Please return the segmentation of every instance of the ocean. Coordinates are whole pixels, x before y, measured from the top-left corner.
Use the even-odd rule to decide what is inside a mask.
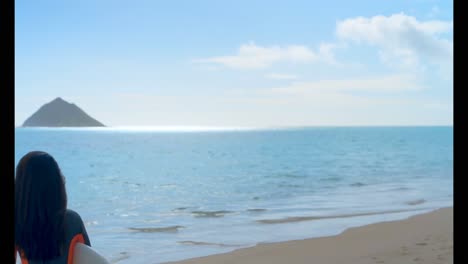
[[[225,252],[262,243],[335,235],[348,228],[377,222],[403,219],[413,215],[453,205],[453,127],[312,127],[308,128],[213,128],[175,129],[145,128],[15,128],[15,166],[23,155],[32,150],[46,151],[56,159],[65,177],[68,196],[68,207],[78,212],[84,221],[93,247],[113,263],[159,263]]]

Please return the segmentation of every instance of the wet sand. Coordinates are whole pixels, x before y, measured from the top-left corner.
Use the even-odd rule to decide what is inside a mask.
[[[445,264],[453,263],[453,207],[440,209],[429,213],[414,216],[406,220],[378,223],[349,229],[340,234],[335,236],[266,244],[261,244],[254,247],[237,250],[233,252],[169,263],[186,264],[213,264],[217,263],[230,264],[238,263],[251,264],[304,264],[309,263],[332,264],[379,264],[383,263],[388,264],[414,263]]]

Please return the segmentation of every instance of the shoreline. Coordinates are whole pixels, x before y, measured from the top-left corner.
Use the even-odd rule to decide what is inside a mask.
[[[453,263],[453,207],[445,207],[426,213],[414,215],[404,220],[386,221],[347,229],[338,235],[280,242],[258,244],[252,247],[238,249],[230,252],[172,262],[163,262],[174,264],[255,263],[286,263],[290,264],[315,263],[327,264],[336,263],[362,264],[375,263]]]

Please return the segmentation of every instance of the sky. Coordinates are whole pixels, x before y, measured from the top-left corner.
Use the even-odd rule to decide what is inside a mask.
[[[90,115],[108,126],[346,126],[413,125],[453,125],[453,2],[432,0],[306,1],[241,0],[229,1],[84,0],[77,1],[49,0],[38,1],[15,0],[15,125],[19,126],[42,105],[58,97],[76,104]]]

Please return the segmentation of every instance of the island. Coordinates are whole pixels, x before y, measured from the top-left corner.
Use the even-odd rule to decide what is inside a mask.
[[[68,102],[59,97],[52,101],[40,107],[36,112],[26,119],[22,126],[25,127],[105,127],[105,125],[90,116],[86,113],[80,108],[76,105]]]

